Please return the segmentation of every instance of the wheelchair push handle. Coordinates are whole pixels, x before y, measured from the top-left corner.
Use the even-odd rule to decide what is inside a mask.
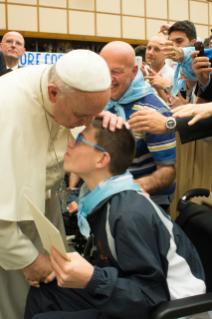
[[[196,197],[209,197],[210,193],[210,190],[209,189],[199,188],[195,188],[197,189],[193,189],[188,191],[183,195],[182,200],[187,201],[189,201],[191,198]]]

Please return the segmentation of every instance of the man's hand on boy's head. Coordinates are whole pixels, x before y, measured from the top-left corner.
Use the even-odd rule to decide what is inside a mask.
[[[88,262],[79,254],[77,252],[69,253],[67,254],[70,260],[70,261],[65,260],[57,251],[54,247],[51,247],[51,252],[50,257],[53,268],[58,282],[58,286],[63,287],[69,288],[84,289],[92,278],[94,271],[94,267]]]
[[[98,118],[103,118],[102,126],[105,128],[107,128],[109,124],[109,129],[110,131],[114,131],[116,128],[120,130],[124,123],[124,119],[122,117],[118,117],[114,114],[108,111],[104,111],[95,117]],[[129,130],[129,127],[127,123],[125,123],[125,125]]]

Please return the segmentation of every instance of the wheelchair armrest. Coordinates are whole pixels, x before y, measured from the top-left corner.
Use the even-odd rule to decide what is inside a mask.
[[[201,313],[212,310],[212,293],[206,293],[208,294],[203,294],[185,298],[175,300],[167,302],[165,302],[156,307],[150,314],[150,319],[172,319],[179,318],[196,314]]]

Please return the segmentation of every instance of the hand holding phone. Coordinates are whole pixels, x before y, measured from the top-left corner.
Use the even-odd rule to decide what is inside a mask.
[[[204,50],[203,44],[200,42],[196,42],[195,44],[194,42],[195,50],[200,52],[198,53],[197,57],[204,57],[206,56]],[[209,68],[206,66],[202,66],[202,68]]]

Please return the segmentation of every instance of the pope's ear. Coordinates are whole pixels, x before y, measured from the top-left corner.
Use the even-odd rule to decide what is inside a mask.
[[[110,155],[108,154],[110,153],[104,152],[103,152],[101,157],[99,159],[96,165],[97,170],[98,169],[102,169],[103,168],[110,163],[111,159]]]
[[[48,84],[48,95],[50,102],[54,103],[56,100],[58,96],[58,90],[56,85],[52,83]]]

